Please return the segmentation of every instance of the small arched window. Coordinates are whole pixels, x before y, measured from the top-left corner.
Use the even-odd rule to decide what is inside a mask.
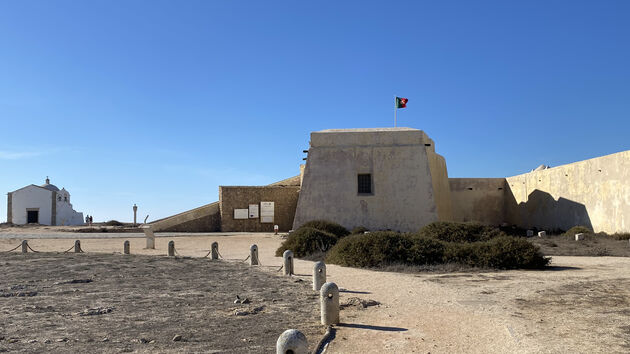
[[[56,200],[61,201],[61,196],[58,196],[58,199]]]
[[[67,202],[68,200],[68,196],[66,196],[68,195],[64,196],[64,201]]]

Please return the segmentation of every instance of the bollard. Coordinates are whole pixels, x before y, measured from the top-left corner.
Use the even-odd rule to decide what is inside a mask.
[[[155,236],[153,231],[150,225],[147,225],[142,227],[142,229],[146,237],[146,248],[149,249],[155,249]],[[145,221],[146,223],[146,218]]]
[[[285,250],[283,254],[283,263],[284,275],[290,275],[294,274],[293,267],[293,252],[289,250]]]
[[[289,329],[282,333],[279,337],[276,344],[276,354],[308,354],[308,343],[305,335],[301,332],[295,329]]]
[[[213,242],[211,246],[211,259],[213,260],[217,260],[219,257],[218,242]]]
[[[575,234],[575,241],[577,241],[584,240],[585,236],[585,234],[583,233],[579,233]]]
[[[74,246],[74,252],[76,253],[80,253],[82,252],[81,247],[81,245],[80,240],[76,240]]]
[[[126,255],[130,254],[130,241],[126,240],[125,242],[124,240],[123,250],[123,254],[127,254]]]
[[[319,291],[321,287],[326,281],[326,266],[324,262],[323,261],[319,261],[314,264],[313,271],[313,290],[318,291]]]
[[[168,256],[170,257],[175,256],[175,248],[174,241],[169,241],[168,246]]]
[[[539,232],[538,233],[538,237],[546,237],[546,231],[541,231]]]
[[[251,266],[260,264],[259,263],[258,256],[258,249],[257,245],[254,244],[250,246],[250,264]]]
[[[533,230],[527,230],[526,236],[528,237],[532,237],[534,234]]]
[[[22,253],[27,253],[28,251],[28,244],[27,240],[23,240],[21,244]]]
[[[340,307],[339,304],[339,290],[336,284],[332,282],[329,282],[322,285],[320,292],[321,314],[321,323],[324,325],[332,325],[340,323],[339,316]]]

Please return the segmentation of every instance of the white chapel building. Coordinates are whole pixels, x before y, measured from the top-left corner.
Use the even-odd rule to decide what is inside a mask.
[[[31,223],[36,223],[44,225],[80,225],[84,224],[83,213],[74,210],[70,201],[70,193],[63,187],[60,191],[47,177],[44,184],[40,186],[32,184],[9,193],[7,199],[7,222],[20,225]]]

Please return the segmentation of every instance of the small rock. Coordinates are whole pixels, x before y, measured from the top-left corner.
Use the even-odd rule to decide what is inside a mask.
[[[67,342],[69,339],[65,337],[64,338],[60,338],[55,341],[57,342]]]
[[[250,314],[250,312],[248,311],[238,311],[238,310],[234,312],[234,315],[239,316],[245,316]]]
[[[299,283],[299,282],[303,282],[303,280],[298,278],[299,279],[294,280],[294,282]]]
[[[31,344],[39,342],[35,339],[33,339],[26,342],[30,344]]]
[[[155,340],[151,340],[150,342],[149,340],[149,344],[154,344],[155,342]]]
[[[45,339],[44,342],[45,344],[49,344],[52,343],[52,340],[48,339]]]
[[[249,304],[251,301],[247,298],[246,298],[242,300],[241,303],[242,304]]]
[[[175,335],[172,340],[172,341],[177,342],[182,340],[182,336],[180,335]]]
[[[105,337],[106,338],[103,338],[101,342],[109,342],[109,338]]]
[[[6,341],[9,343],[15,343],[19,342],[19,339],[15,338],[10,338]]]
[[[145,344],[150,342],[148,339],[144,338],[140,338],[139,341],[140,343]]]

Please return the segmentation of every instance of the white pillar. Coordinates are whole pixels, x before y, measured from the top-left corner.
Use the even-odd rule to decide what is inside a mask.
[[[321,287],[326,281],[326,266],[324,262],[323,261],[319,261],[314,264],[313,271],[313,290],[318,291],[320,291]]]
[[[258,249],[257,245],[254,244],[250,246],[250,264],[251,266],[260,264],[259,263],[258,256]]]
[[[321,323],[324,325],[332,325],[340,323],[339,316],[340,307],[339,304],[339,290],[336,284],[332,282],[329,282],[322,285],[320,292],[321,316]]]
[[[276,354],[308,354],[308,343],[306,338],[304,334],[299,331],[295,329],[289,329],[282,333],[279,337],[276,344]]]
[[[283,261],[284,275],[290,275],[294,274],[293,267],[293,252],[289,250],[285,250],[283,254]]]

